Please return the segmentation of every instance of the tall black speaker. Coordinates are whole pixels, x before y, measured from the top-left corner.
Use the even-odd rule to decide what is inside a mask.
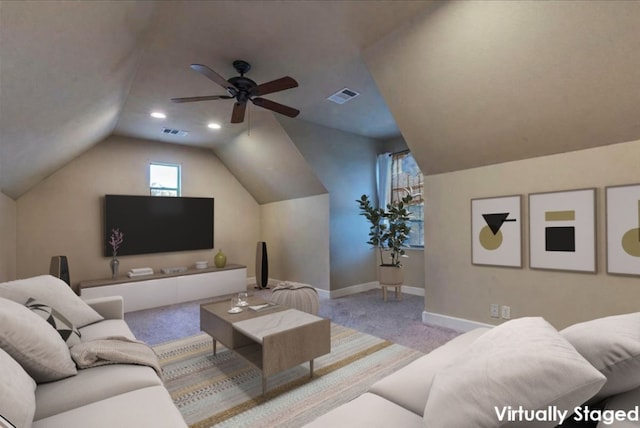
[[[71,286],[69,269],[67,257],[65,256],[53,256],[51,260],[50,267],[50,274],[62,280]]]
[[[268,267],[267,248],[265,242],[258,242],[256,252],[256,288],[268,288]]]

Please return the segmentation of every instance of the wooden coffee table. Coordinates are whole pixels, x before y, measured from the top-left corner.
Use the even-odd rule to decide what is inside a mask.
[[[310,366],[310,377],[313,377],[313,360],[330,352],[330,321],[283,305],[279,305],[260,311],[255,311],[246,306],[242,312],[235,314],[228,313],[230,306],[229,300],[215,303],[203,304],[200,308],[200,328],[213,337],[213,351],[215,356],[218,341],[261,370],[262,374],[262,394],[266,392],[268,377],[308,361]],[[252,295],[249,299],[249,306],[265,304],[265,300]]]

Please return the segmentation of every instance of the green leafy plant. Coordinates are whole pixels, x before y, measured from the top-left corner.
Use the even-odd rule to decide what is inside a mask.
[[[375,208],[367,195],[362,195],[360,199],[356,200],[360,209],[360,215],[362,215],[370,222],[369,240],[367,243],[378,248],[380,257],[380,264],[384,266],[401,266],[400,259],[405,253],[403,248],[404,242],[408,239],[410,231],[410,227],[408,223],[410,219],[410,212],[408,211],[407,206],[413,198],[409,193],[396,204],[387,204],[386,210],[379,208]],[[390,256],[390,263],[384,263],[383,253],[388,252]]]

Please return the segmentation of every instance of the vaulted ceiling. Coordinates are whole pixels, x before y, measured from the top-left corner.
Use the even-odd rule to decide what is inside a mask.
[[[248,76],[260,84],[289,74],[300,83],[298,88],[267,96],[271,100],[293,106],[301,111],[300,119],[376,138],[398,136],[399,131],[361,57],[362,51],[416,14],[430,7],[430,2],[398,1],[197,1],[104,1],[100,2],[42,1],[27,2],[1,1],[0,8],[0,190],[15,198],[62,165],[112,133],[175,143],[211,147],[228,142],[248,128],[251,110],[244,124],[229,124],[233,101],[224,100],[184,104],[170,103],[172,97],[225,94],[223,89],[188,67],[193,63],[206,64],[227,79],[237,74],[231,64],[237,58],[253,64]],[[330,102],[326,97],[348,86],[362,94],[344,107]],[[162,127],[188,131],[186,138],[161,134]],[[167,113],[167,119],[161,122],[148,116],[154,109]],[[222,125],[222,129],[214,132],[205,125],[213,121]]]
[[[203,1],[104,1],[100,2],[40,1],[22,2],[0,1],[0,190],[15,199],[70,160],[112,134],[213,148],[232,143],[249,127],[252,110],[257,123],[264,111],[254,106],[243,124],[230,124],[231,99],[185,104],[172,104],[169,98],[223,94],[221,88],[188,67],[192,63],[204,63],[226,78],[236,75],[230,63],[240,58],[253,64],[248,76],[260,84],[287,75],[294,77],[301,86],[265,97],[301,110],[298,119],[377,139],[386,139],[402,134],[424,172],[431,174],[632,140],[640,138],[640,35],[640,2],[618,1]],[[345,105],[332,104],[325,98],[346,86],[362,94]],[[185,138],[161,134],[162,126],[190,132]],[[162,122],[148,116],[156,109],[169,116]],[[222,129],[214,132],[205,126],[210,121],[221,123]],[[260,121],[278,126],[277,119]]]

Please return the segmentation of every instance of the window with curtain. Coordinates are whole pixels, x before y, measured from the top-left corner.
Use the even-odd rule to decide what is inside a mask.
[[[423,184],[423,176],[412,154],[408,151],[391,154],[391,170],[389,183],[391,203],[396,204],[405,196],[409,193],[413,198],[408,208],[411,213],[411,232],[406,244],[409,247],[424,248],[424,207]]]

